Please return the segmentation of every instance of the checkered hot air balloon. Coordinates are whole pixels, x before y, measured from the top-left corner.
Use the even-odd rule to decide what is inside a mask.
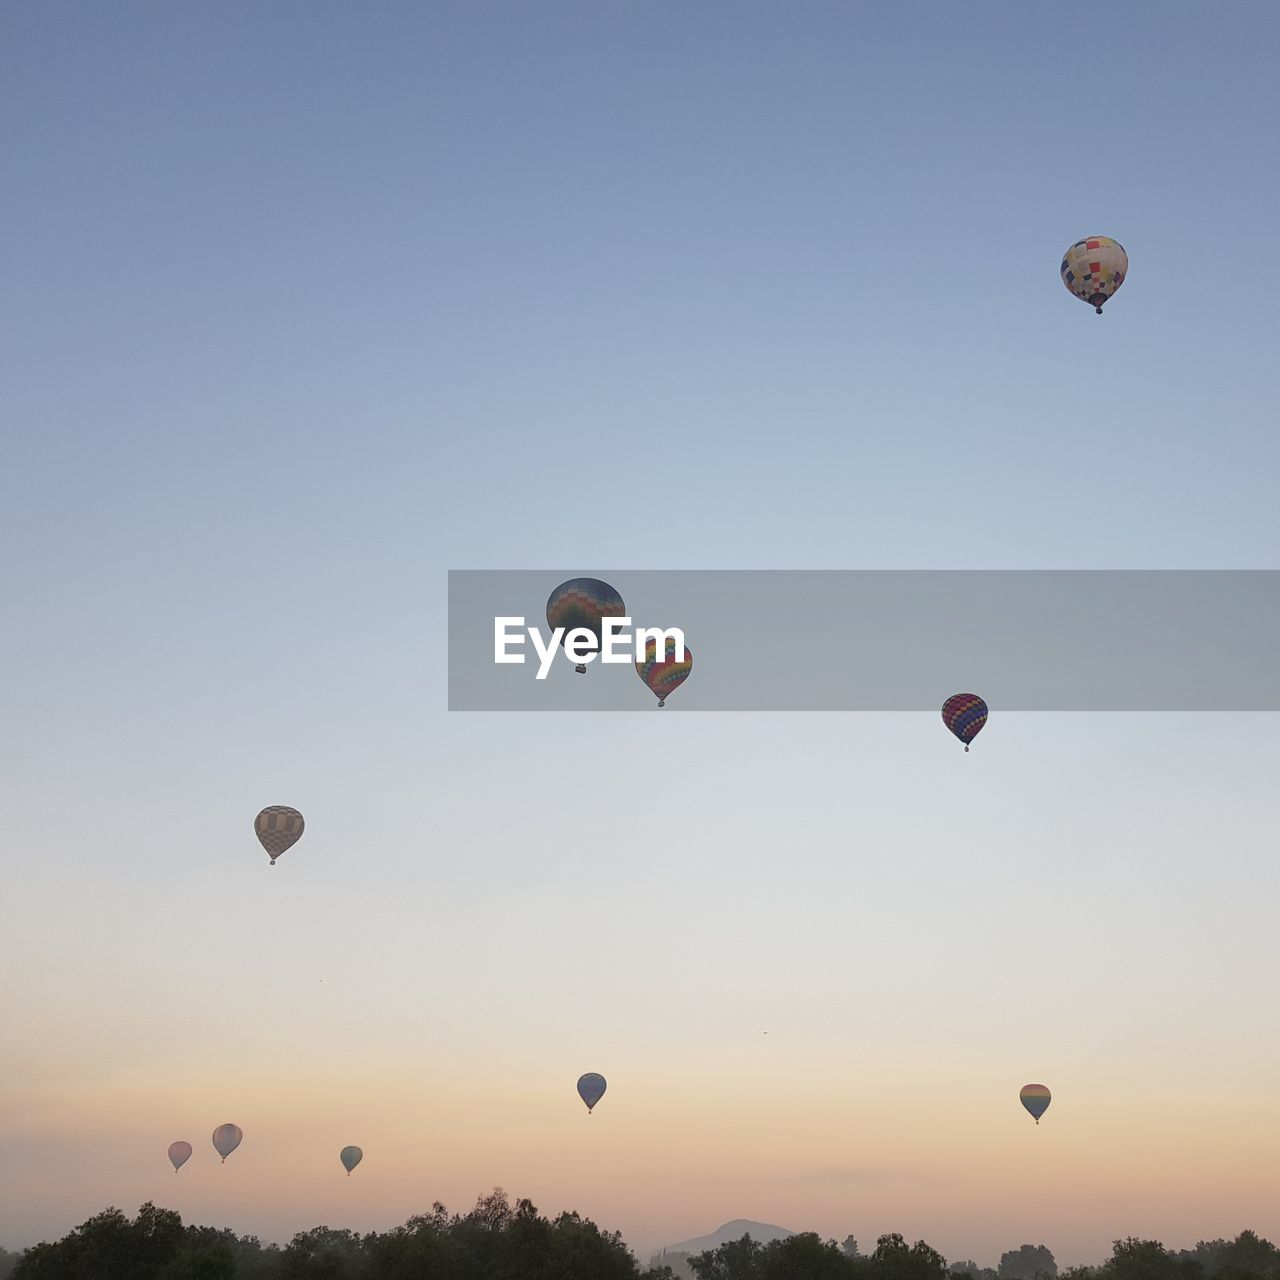
[[[276,859],[301,837],[305,826],[303,816],[295,809],[285,806],[270,806],[260,811],[255,820],[255,833],[270,858],[270,865],[274,866]]]
[[[1061,279],[1068,290],[1083,301],[1094,306],[1097,314],[1101,315],[1103,305],[1119,289],[1128,272],[1128,260],[1124,248],[1116,241],[1104,236],[1093,236],[1078,241],[1066,250],[1060,268]]]
[[[985,725],[988,715],[988,708],[982,698],[977,695],[969,693],[961,693],[948,698],[942,708],[942,717],[945,725],[965,746],[965,752],[969,750],[969,744],[977,735]]]
[[[683,659],[677,661],[675,639],[666,637],[663,646],[663,656],[659,657],[657,639],[646,640],[644,659],[635,663],[638,675],[659,700],[658,707],[664,707],[666,698],[687,679],[691,671],[692,661],[691,651],[685,645]]]
[[[576,578],[562,583],[551,593],[546,606],[547,621],[552,630],[562,626],[565,630],[561,641],[562,647],[574,629],[584,629],[594,635],[598,646],[602,643],[602,626],[604,618],[625,616],[626,610],[621,595],[609,584],[595,578]],[[575,666],[576,673],[585,674],[587,668],[583,662]]]

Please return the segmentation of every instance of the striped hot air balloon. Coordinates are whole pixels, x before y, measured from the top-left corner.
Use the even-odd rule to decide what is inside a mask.
[[[1037,1126],[1040,1117],[1044,1114],[1051,1102],[1051,1094],[1049,1089],[1041,1084],[1027,1084],[1021,1089],[1019,1097],[1023,1106],[1035,1119]]]
[[[657,640],[651,639],[646,642],[644,658],[635,664],[638,675],[659,700],[658,707],[664,707],[666,698],[688,678],[692,665],[692,654],[686,644],[683,660],[677,660],[675,639],[666,637],[663,647],[663,656],[659,657]]]

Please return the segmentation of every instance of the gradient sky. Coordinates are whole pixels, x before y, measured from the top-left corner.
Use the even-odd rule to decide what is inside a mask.
[[[809,3],[62,4],[0,10],[3,203],[0,404],[0,849],[7,888],[0,942],[0,1245],[57,1236],[102,1207],[156,1200],[192,1219],[281,1239],[318,1223],[385,1229],[438,1199],[459,1210],[496,1183],[552,1212],[575,1207],[645,1251],[743,1216],[863,1241],[892,1230],[987,1264],[1023,1242],[1047,1243],[1062,1263],[1098,1260],[1130,1232],[1182,1246],[1249,1227],[1280,1237],[1274,898],[1275,716],[998,715],[967,757],[932,715],[450,715],[444,708],[448,568],[611,568],[714,568],[1276,568],[1275,224],[1276,6]],[[1132,274],[1099,320],[1056,277],[1064,247],[1099,232],[1127,246]],[[271,802],[306,813],[305,840],[269,870],[250,823]],[[587,1069],[607,1075],[610,1093],[588,1118],[572,1087]],[[1016,1102],[1032,1079],[1055,1091],[1038,1129]],[[208,1142],[224,1120],[247,1135],[224,1168]],[[197,1153],[175,1178],[164,1149],[182,1137]],[[350,1142],[366,1156],[349,1180],[336,1156]]]

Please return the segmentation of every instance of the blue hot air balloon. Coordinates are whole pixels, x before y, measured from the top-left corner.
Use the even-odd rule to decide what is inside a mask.
[[[596,1073],[586,1073],[580,1077],[577,1083],[577,1090],[583,1102],[587,1105],[589,1114],[602,1098],[607,1088],[607,1083],[604,1077]]]

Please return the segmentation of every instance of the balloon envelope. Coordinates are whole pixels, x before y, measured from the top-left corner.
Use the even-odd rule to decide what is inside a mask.
[[[360,1163],[363,1154],[361,1149],[356,1146],[346,1146],[340,1153],[340,1159],[348,1174]]]
[[[942,708],[942,717],[946,726],[968,749],[968,745],[977,735],[985,725],[988,715],[988,707],[980,696],[969,693],[961,693],[948,698]]]
[[[1078,241],[1066,250],[1060,268],[1060,274],[1064,284],[1074,295],[1094,307],[1100,315],[1103,305],[1122,285],[1128,270],[1128,260],[1124,249],[1116,241],[1104,236],[1093,236]]]
[[[561,641],[562,648],[573,629],[584,628],[594,636],[599,644],[602,640],[602,626],[604,617],[625,617],[626,609],[621,595],[609,584],[595,578],[576,578],[560,584],[551,594],[547,601],[546,612],[548,623],[553,630],[559,627],[565,628]],[[576,670],[585,671],[585,664],[579,664]]]
[[[190,1144],[184,1141],[172,1143],[168,1149],[168,1156],[176,1172],[190,1157],[192,1153],[192,1148]]]
[[[240,1145],[243,1135],[241,1130],[237,1125],[228,1123],[221,1125],[213,1132],[212,1139],[213,1144],[223,1161]]]
[[[687,644],[684,648],[684,659],[677,661],[675,640],[667,637],[663,646],[663,654],[659,656],[657,639],[646,640],[644,659],[634,664],[639,676],[659,700],[659,707],[665,705],[665,699],[689,677],[692,665],[692,655]]]
[[[1028,1084],[1021,1089],[1019,1097],[1023,1107],[1035,1118],[1037,1125],[1040,1117],[1044,1114],[1051,1102],[1051,1094],[1049,1089],[1041,1084]]]
[[[603,1096],[607,1087],[604,1077],[596,1073],[586,1073],[580,1077],[577,1083],[577,1090],[583,1101],[587,1106],[590,1113]]]
[[[260,811],[255,820],[255,831],[260,842],[270,857],[272,863],[302,836],[305,824],[301,812],[286,806],[270,806]]]

